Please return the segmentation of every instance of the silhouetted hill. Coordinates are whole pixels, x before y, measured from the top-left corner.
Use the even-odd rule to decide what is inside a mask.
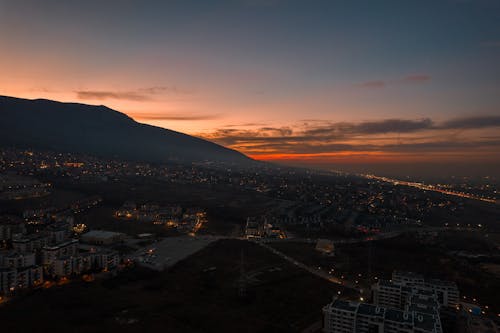
[[[225,148],[214,143],[174,131],[139,123],[124,114],[103,106],[96,106],[74,103],[64,103],[41,99],[32,100],[0,96],[0,146],[8,147],[29,148],[92,154],[107,157],[113,157],[154,162],[162,162],[170,160],[177,160],[181,162],[213,161],[245,165],[254,161],[239,152]]]

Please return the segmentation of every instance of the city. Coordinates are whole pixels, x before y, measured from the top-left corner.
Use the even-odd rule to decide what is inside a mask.
[[[500,333],[500,1],[496,0],[203,0],[86,0],[0,0],[0,332],[87,333],[185,332],[192,333]]]
[[[368,332],[373,325],[381,330],[410,321],[424,332],[455,332],[458,326],[495,325],[500,309],[491,288],[498,282],[498,204],[466,197],[432,192],[402,184],[394,184],[369,177],[264,165],[242,170],[194,165],[187,169],[181,165],[150,165],[74,154],[6,149],[2,151],[0,169],[4,178],[1,224],[2,303],[22,306],[39,289],[68,288],[82,284],[106,284],[145,268],[165,274],[180,261],[189,263],[195,252],[225,251],[247,241],[262,248],[257,266],[251,265],[254,248],[237,253],[233,263],[237,272],[232,273],[227,264],[211,265],[210,259],[201,266],[203,287],[215,283],[217,274],[237,275],[222,290],[241,306],[257,306],[255,299],[266,285],[301,272],[325,283],[331,295],[316,295],[314,302],[333,302],[305,310],[304,317],[287,329],[323,329],[327,332],[350,332],[350,328],[335,327],[343,314],[359,332]],[[396,270],[416,272],[419,281],[397,282]],[[443,301],[438,286],[450,282],[450,300]],[[7,195],[23,187],[24,198]],[[170,190],[180,184],[191,187],[185,192]],[[484,214],[480,220],[470,215],[469,210]],[[37,196],[39,185],[44,184],[45,195]],[[271,267],[266,263],[269,255],[276,256]],[[246,208],[232,209],[239,202],[246,202]],[[358,311],[374,311],[372,319]],[[201,198],[194,198],[192,193],[200,193]],[[416,288],[408,291],[400,286]]]

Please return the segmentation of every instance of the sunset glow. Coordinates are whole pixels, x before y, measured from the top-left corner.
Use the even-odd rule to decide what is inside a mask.
[[[3,46],[0,56],[0,94],[28,98],[40,98],[103,105],[125,113],[137,121],[198,136],[238,150],[256,159],[332,163],[457,161],[477,157],[484,163],[498,163],[500,147],[498,132],[500,124],[499,46],[500,32],[497,22],[498,6],[490,1],[428,1],[438,19],[431,19],[424,7],[398,3],[372,8],[358,4],[339,7],[336,2],[321,1],[311,8],[301,1],[234,1],[207,3],[188,6],[176,1],[138,8],[140,2],[126,1],[115,7],[111,2],[99,3],[99,11],[95,11],[93,0],[82,6],[76,16],[70,4],[52,1],[43,4],[33,1],[0,1],[0,40]]]

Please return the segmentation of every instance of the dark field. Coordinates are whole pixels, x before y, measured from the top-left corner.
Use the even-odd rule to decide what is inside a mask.
[[[103,203],[92,211],[81,216],[82,223],[87,223],[94,228],[103,228],[134,234],[140,232],[151,232],[166,235],[171,234],[159,226],[147,226],[148,223],[133,226],[125,224],[116,226],[115,222],[124,222],[113,219],[112,215],[126,200],[132,200],[139,204],[144,203],[156,203],[162,205],[179,205],[184,208],[199,207],[207,211],[208,223],[200,232],[210,234],[238,235],[248,216],[258,216],[277,208],[283,203],[265,196],[254,191],[250,191],[226,185],[192,184],[181,184],[164,182],[152,179],[124,179],[119,182],[111,182],[95,184],[74,184],[70,182],[56,182],[57,187],[85,193],[89,195],[100,195],[103,199]]]
[[[102,332],[106,331],[135,332],[149,332],[155,330],[182,332],[290,332],[298,331],[322,319],[321,308],[329,302],[340,287],[318,278],[285,262],[265,249],[250,242],[234,240],[220,240],[173,267],[169,272],[155,273],[137,268],[124,272],[113,279],[89,283],[75,282],[69,285],[35,292],[5,305],[0,312],[0,321],[7,332]],[[250,277],[247,283],[245,299],[238,296],[238,280],[240,276],[242,252],[244,272]],[[24,321],[27,313],[31,321]],[[343,290],[344,295],[349,295],[349,290]]]
[[[322,267],[322,269],[335,269],[334,275],[338,277],[343,276],[351,281],[359,280],[361,285],[367,287],[376,281],[374,277],[390,279],[393,270],[400,270],[418,272],[429,278],[437,278],[456,282],[462,295],[466,296],[468,300],[476,298],[481,306],[488,305],[492,313],[498,313],[500,306],[498,302],[500,295],[500,278],[482,268],[481,262],[473,261],[460,258],[449,252],[458,248],[462,249],[480,250],[484,253],[493,254],[497,251],[492,243],[485,240],[484,234],[468,232],[447,232],[438,236],[432,243],[424,242],[413,234],[406,234],[393,239],[353,244],[342,244],[335,247],[336,257],[326,257],[314,250],[315,244],[284,242],[269,244],[280,251],[308,265]]]

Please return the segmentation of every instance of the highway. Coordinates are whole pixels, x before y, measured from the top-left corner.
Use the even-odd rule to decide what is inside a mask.
[[[315,275],[330,282],[344,286],[349,288],[354,289],[361,293],[363,289],[356,285],[355,283],[332,276],[325,272],[321,270],[308,266],[281,252],[263,242],[256,241],[255,243],[265,248],[294,265]]]
[[[484,197],[464,192],[452,191],[453,190],[444,189],[434,185],[427,185],[422,183],[405,181],[384,177],[366,174],[362,174],[359,176],[369,179],[377,180],[395,185],[399,185],[408,186],[428,191],[432,191],[444,194],[465,198],[470,199],[477,200],[490,203],[498,204],[499,202],[498,200],[491,198]]]

